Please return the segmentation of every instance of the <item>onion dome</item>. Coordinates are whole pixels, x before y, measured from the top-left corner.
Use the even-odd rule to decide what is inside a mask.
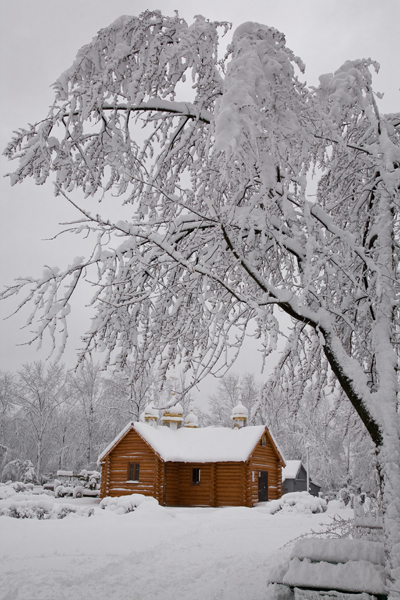
[[[164,410],[161,420],[162,420],[162,425],[170,427],[172,429],[178,429],[181,427],[183,420],[183,408],[179,402],[173,406],[169,408]]]
[[[198,426],[198,418],[193,411],[193,409],[191,409],[184,421],[184,426],[188,428],[197,428]]]
[[[241,400],[239,399],[237,404],[232,410],[232,418],[234,427],[240,428],[245,426],[247,421],[248,413],[248,409],[243,405]]]
[[[151,401],[146,407],[144,413],[144,421],[152,425],[156,425],[159,417],[159,411],[154,406],[154,401]]]

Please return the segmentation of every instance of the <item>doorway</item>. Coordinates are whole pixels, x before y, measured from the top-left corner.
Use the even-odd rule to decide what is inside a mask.
[[[260,502],[267,501],[268,499],[268,471],[259,471],[258,474],[258,501]]]

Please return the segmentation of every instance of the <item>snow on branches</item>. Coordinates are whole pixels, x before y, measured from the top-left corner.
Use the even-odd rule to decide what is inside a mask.
[[[46,119],[16,133],[5,154],[20,161],[10,180],[14,184],[30,176],[40,185],[55,173],[55,192],[77,206],[81,219],[69,230],[94,235],[93,253],[61,270],[46,270],[42,278],[21,280],[3,293],[3,298],[29,289],[23,302],[34,302],[33,320],[39,318],[37,336],[40,340],[47,329],[55,341],[58,324],[65,333],[70,297],[85,278],[94,286],[95,316],[85,338],[81,356],[95,348],[105,351],[106,361],[123,365],[129,357],[141,364],[158,362],[161,375],[178,362],[197,379],[234,362],[250,322],[254,321],[266,355],[275,348],[279,329],[276,307],[315,332],[330,366],[379,446],[387,412],[381,408],[385,398],[397,393],[395,338],[398,319],[398,208],[400,177],[399,115],[380,115],[369,69],[378,67],[371,59],[347,61],[336,73],[322,76],[318,89],[309,88],[297,78],[305,66],[286,45],[282,32],[253,22],[238,27],[223,59],[218,56],[219,32],[226,33],[230,24],[211,22],[198,15],[191,26],[177,15],[167,18],[158,11],[147,11],[138,17],[120,17],[80,50],[72,66],[54,83],[55,101]],[[100,199],[112,193],[132,208],[132,219],[114,222],[90,211],[90,197]],[[313,168],[319,181],[316,200],[307,198],[307,177]],[[87,201],[78,203],[75,191],[80,189]]]

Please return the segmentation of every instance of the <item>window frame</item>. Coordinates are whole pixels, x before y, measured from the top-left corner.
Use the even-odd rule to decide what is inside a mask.
[[[191,485],[198,486],[196,485],[200,485],[201,479],[201,468],[195,467],[193,469],[192,467],[191,480]]]
[[[129,462],[128,465],[127,479],[126,483],[135,483],[139,482],[140,474],[140,463],[137,463]],[[131,476],[132,474],[134,477],[133,479]]]
[[[262,447],[266,447],[267,443],[267,437],[265,433],[264,433],[261,438],[260,443],[260,444]]]

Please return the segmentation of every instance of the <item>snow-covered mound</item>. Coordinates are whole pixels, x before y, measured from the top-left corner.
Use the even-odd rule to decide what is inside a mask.
[[[159,503],[155,498],[133,493],[135,494],[116,497],[105,497],[100,504],[101,508],[115,511],[116,514],[124,514],[135,511],[139,507],[146,504],[146,509],[150,507],[152,508],[159,507]]]
[[[279,499],[270,501],[264,505],[266,509],[270,514],[274,514],[279,511],[283,513],[321,513],[327,511],[327,504],[325,500],[311,495],[307,492],[295,492],[291,493],[285,494]]]
[[[38,495],[34,495],[27,493],[15,493],[15,494],[0,500],[0,517],[4,516],[21,519],[37,519],[41,520],[52,519],[61,519],[70,514],[87,517],[92,515],[94,511],[90,508],[77,507],[66,504],[56,504],[53,498],[45,494]]]
[[[0,483],[0,500],[6,499],[15,495],[20,492],[28,493],[28,494],[32,492],[33,485],[29,484],[25,484],[21,482],[12,482],[10,483]]]
[[[313,561],[322,561],[332,563],[344,563],[348,561],[368,561],[377,565],[385,565],[384,544],[361,539],[329,539],[307,538],[298,540],[292,551],[291,558],[303,559],[307,558]]]

